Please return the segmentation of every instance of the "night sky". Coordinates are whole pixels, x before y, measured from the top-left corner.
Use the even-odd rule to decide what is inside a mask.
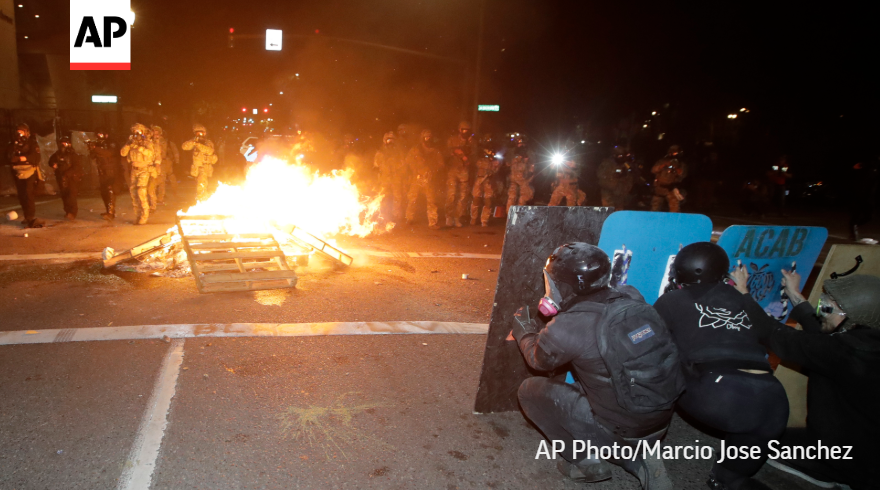
[[[689,146],[711,138],[733,159],[768,161],[785,152],[812,172],[845,164],[855,158],[875,158],[880,105],[870,67],[877,51],[877,37],[867,24],[873,16],[843,4],[814,8],[802,3],[793,9],[765,3],[671,2],[619,2],[487,0],[480,103],[501,104],[502,113],[485,116],[482,127],[495,131],[526,131],[537,139],[562,141],[580,123],[594,140],[615,137],[620,126],[651,123],[643,138],[666,132],[662,147],[673,141]],[[305,128],[334,133],[380,134],[402,122],[420,122],[446,133],[463,117],[469,118],[473,100],[473,68],[477,52],[480,8],[476,0],[413,0],[296,2],[269,0],[255,2],[134,0],[132,7],[138,13],[133,38],[132,72],[124,74],[122,92],[127,102],[154,109],[160,100],[166,113],[192,118],[196,107],[216,116],[240,113],[242,107],[273,107],[273,114],[293,118]],[[285,30],[284,51],[265,52],[262,35],[266,27]],[[338,38],[374,43],[423,52],[443,59],[422,57],[345,42]],[[725,116],[745,107],[751,111],[732,123]],[[61,4],[59,28],[66,31],[66,4]],[[235,48],[227,48],[229,28],[236,29]],[[41,0],[32,0],[27,8],[42,8]],[[44,26],[53,23],[52,14],[43,14]],[[660,119],[652,121],[650,111],[660,111]]]

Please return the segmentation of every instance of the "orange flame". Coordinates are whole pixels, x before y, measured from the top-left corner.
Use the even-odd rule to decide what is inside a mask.
[[[224,224],[230,233],[268,232],[274,228],[272,224],[297,226],[325,239],[340,234],[362,237],[383,229],[377,229],[377,219],[382,195],[371,198],[361,195],[357,187],[351,181],[353,170],[335,171],[324,176],[299,163],[291,164],[284,160],[268,157],[261,162],[251,167],[243,184],[237,186],[220,183],[216,191],[206,200],[200,202],[179,215],[220,215],[233,216],[235,220],[225,220]]]

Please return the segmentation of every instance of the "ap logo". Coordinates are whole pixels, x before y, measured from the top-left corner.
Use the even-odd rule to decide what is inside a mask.
[[[130,70],[131,54],[131,27],[134,16],[130,9],[130,0],[70,0],[70,70]]]

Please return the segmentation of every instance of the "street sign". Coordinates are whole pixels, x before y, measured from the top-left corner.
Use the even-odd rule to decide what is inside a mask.
[[[500,105],[478,105],[478,111],[483,112],[499,112],[500,110]]]
[[[118,103],[118,98],[114,95],[92,95],[92,103]]]
[[[275,51],[281,51],[282,47],[282,30],[268,29],[266,31],[266,50]]]

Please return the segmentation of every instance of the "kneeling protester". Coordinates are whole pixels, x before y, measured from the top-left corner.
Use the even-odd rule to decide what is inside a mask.
[[[644,489],[671,489],[672,485],[660,457],[648,457],[636,450],[642,441],[651,444],[664,436],[670,421],[674,403],[685,387],[677,349],[662,319],[634,287],[610,288],[611,265],[608,257],[600,248],[584,243],[571,243],[560,246],[550,255],[544,269],[545,295],[540,302],[538,319],[531,319],[529,306],[521,307],[515,315],[512,332],[528,365],[536,371],[551,372],[570,364],[576,378],[576,384],[566,384],[564,379],[535,376],[524,381],[518,391],[519,402],[525,414],[556,447],[565,446],[557,468],[566,476],[580,482],[595,482],[611,478],[610,462],[620,466],[638,478]],[[601,448],[626,447],[628,451],[614,451],[612,457]],[[537,322],[547,320],[546,326],[540,328]]]

